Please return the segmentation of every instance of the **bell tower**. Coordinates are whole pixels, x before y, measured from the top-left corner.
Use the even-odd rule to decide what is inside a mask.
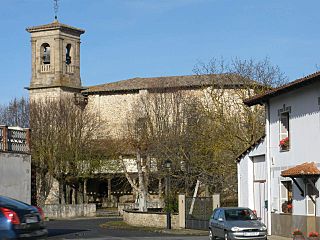
[[[82,90],[80,74],[80,35],[84,33],[84,30],[66,25],[54,20],[55,21],[49,24],[32,27],[25,29],[31,34],[32,62],[32,75],[30,85],[28,88],[30,96],[30,100],[36,100],[40,98],[59,98],[68,95],[80,92]]]

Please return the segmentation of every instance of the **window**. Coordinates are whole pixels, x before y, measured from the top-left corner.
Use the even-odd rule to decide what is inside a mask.
[[[219,219],[224,219],[224,212],[225,211],[221,210],[220,211],[218,218]]]
[[[310,183],[312,182],[308,183],[306,183],[305,189],[306,201],[307,215],[314,215],[315,213],[315,206],[314,202],[317,197],[318,195],[319,197],[319,193],[315,186],[315,184],[314,182]]]
[[[217,210],[214,214],[213,218],[214,220],[218,220],[220,212],[221,212],[221,210]]]
[[[292,195],[293,197],[292,190],[292,182],[290,181],[281,181],[280,186],[280,202],[281,212],[284,213],[292,213]]]
[[[71,64],[71,44],[67,44],[66,49],[66,64],[69,65]]]
[[[289,131],[289,112],[284,112],[280,114],[280,132],[279,136],[280,142],[279,141],[280,150],[284,151],[288,151],[290,146]]]
[[[315,215],[315,205],[313,201],[310,196],[306,196],[306,203],[307,211],[307,215]]]
[[[50,45],[47,43],[45,43],[41,45],[41,56],[42,64],[50,64]]]

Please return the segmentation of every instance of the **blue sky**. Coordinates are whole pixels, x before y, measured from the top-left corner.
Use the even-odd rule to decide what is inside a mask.
[[[244,59],[252,58],[258,60],[268,57],[273,64],[277,65],[286,73],[290,80],[309,74],[317,70],[316,65],[320,65],[320,33],[319,29],[320,17],[318,13],[320,6],[320,0],[299,1],[295,0],[193,0],[59,0],[60,7],[58,17],[60,22],[85,29],[86,33],[82,35],[81,56],[81,74],[83,86],[87,86],[136,77],[144,77],[192,74],[192,69],[198,61],[207,62],[214,57],[229,59],[233,57]],[[0,103],[6,103],[15,97],[27,96],[27,91],[23,88],[29,85],[31,74],[31,62],[30,37],[24,28],[53,22],[53,0],[0,0],[0,21],[1,25],[0,44],[0,80],[1,84]]]

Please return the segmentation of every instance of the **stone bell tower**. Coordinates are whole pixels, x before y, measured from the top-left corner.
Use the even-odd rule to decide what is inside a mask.
[[[45,98],[60,98],[71,94],[78,93],[82,90],[80,74],[80,35],[84,33],[84,30],[69,26],[61,23],[56,20],[49,24],[32,27],[26,29],[31,35],[32,57],[32,76],[29,88],[30,101]]]

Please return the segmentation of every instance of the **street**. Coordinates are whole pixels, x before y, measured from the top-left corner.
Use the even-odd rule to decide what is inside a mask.
[[[76,239],[106,240],[171,240],[208,240],[208,236],[183,235],[159,233],[155,232],[151,232],[135,230],[113,229],[103,228],[99,226],[102,224],[111,221],[115,221],[122,220],[119,218],[97,218],[70,220],[61,220],[51,221],[47,222],[47,225],[49,233],[49,240]],[[276,236],[269,236],[267,240],[289,240],[289,238],[285,238]]]
[[[145,240],[160,240],[164,239],[173,240],[206,240],[209,238],[206,236],[190,236],[172,235],[160,233],[150,232],[135,230],[111,229],[101,228],[100,225],[106,222],[120,220],[116,218],[93,218],[91,219],[67,220],[61,220],[51,221],[47,222],[47,225],[49,233],[49,239],[91,239],[130,240],[144,239]]]

